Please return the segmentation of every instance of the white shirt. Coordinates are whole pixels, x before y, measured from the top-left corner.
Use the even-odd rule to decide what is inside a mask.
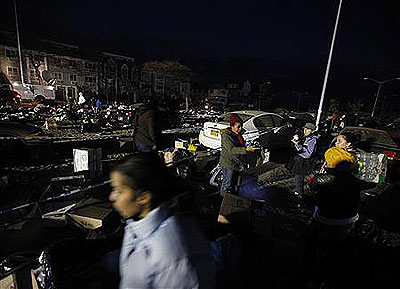
[[[82,104],[85,103],[86,99],[84,98],[83,94],[80,93],[79,95],[78,104]]]

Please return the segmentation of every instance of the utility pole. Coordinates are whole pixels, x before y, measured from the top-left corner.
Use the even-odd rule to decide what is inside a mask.
[[[19,59],[20,73],[21,83],[23,87],[25,85],[23,72],[23,68],[22,57],[20,41],[19,32],[18,20],[17,13],[17,9],[16,0],[14,0],[14,9],[16,25],[16,30],[17,40]]]
[[[378,84],[378,88],[375,99],[373,107],[371,114],[372,119],[373,118],[375,114],[375,111],[379,96],[380,96],[381,89],[383,84],[393,81],[398,80],[400,80],[400,78],[394,78],[382,81],[377,80],[372,78],[365,77],[364,80],[369,80],[377,84]]]
[[[322,112],[322,110],[325,94],[326,87],[329,74],[330,67],[333,51],[336,35],[338,25],[339,21],[342,3],[342,0],[340,0],[337,13],[335,25],[331,43],[331,45],[328,60],[325,75],[323,86],[320,99],[320,102],[317,114],[316,124],[317,130],[318,128]]]

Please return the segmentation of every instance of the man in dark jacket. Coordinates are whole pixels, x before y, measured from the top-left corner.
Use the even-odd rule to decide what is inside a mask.
[[[139,108],[136,116],[135,127],[134,139],[135,145],[137,150],[141,152],[152,152],[157,150],[161,131],[159,124],[157,113],[157,108],[154,102],[149,102],[151,103],[146,104]]]

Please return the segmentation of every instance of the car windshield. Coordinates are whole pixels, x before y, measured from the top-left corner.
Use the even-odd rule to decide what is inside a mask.
[[[361,142],[367,142],[371,144],[372,145],[377,144],[375,145],[380,145],[397,148],[397,146],[393,139],[391,137],[387,132],[380,130],[367,128],[351,127],[347,127],[342,130],[342,132],[348,132],[353,134],[358,135],[360,143]]]
[[[223,122],[229,123],[229,117],[231,113],[226,113],[218,117],[218,121]],[[246,114],[238,113],[237,114],[243,121],[244,122],[245,122],[251,118],[252,117],[254,116]]]

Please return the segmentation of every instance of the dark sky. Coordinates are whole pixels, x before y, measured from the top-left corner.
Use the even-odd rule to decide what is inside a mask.
[[[114,0],[110,1],[60,0],[17,0],[19,12],[21,37],[28,33],[53,40],[94,47],[134,57],[140,62],[149,59],[178,59],[189,65],[198,73],[224,77],[269,77],[273,79],[282,79],[295,90],[321,90],[339,0],[258,0],[238,1],[216,0],[188,1],[148,0],[144,1]],[[374,89],[361,81],[363,76],[383,79],[400,76],[400,63],[398,54],[400,50],[400,0],[344,0],[334,54],[328,91],[356,95],[365,89],[369,94]],[[2,0],[3,13],[10,16],[0,20],[2,30],[14,30],[12,0]]]

